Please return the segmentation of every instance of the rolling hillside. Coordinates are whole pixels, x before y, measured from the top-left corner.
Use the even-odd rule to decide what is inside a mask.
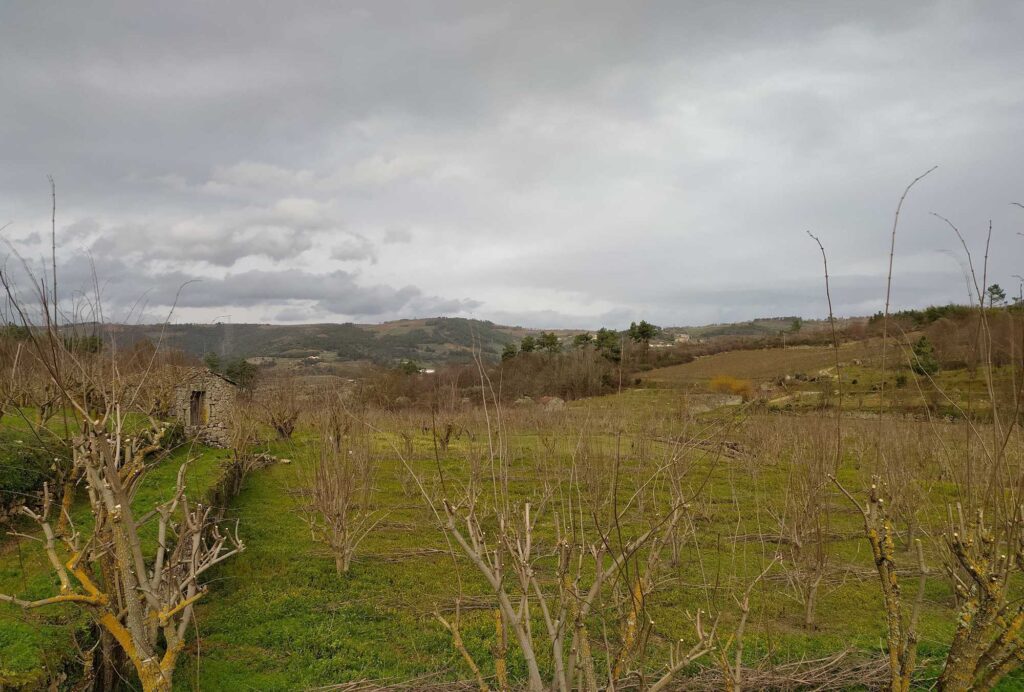
[[[426,364],[465,361],[471,359],[474,345],[488,358],[496,357],[506,343],[517,341],[527,334],[540,331],[515,327],[499,326],[487,321],[442,317],[391,322],[376,325],[344,324],[273,325],[261,324],[228,324],[110,325],[105,328],[109,336],[125,347],[144,339],[197,356],[213,351],[223,358],[252,357],[302,358],[308,356],[329,354],[333,359],[348,361],[394,362],[406,359]]]
[[[287,325],[214,323],[210,324],[188,323],[164,325],[104,325],[106,336],[124,348],[144,339],[200,357],[213,351],[223,359],[262,357],[285,358],[301,358],[316,356],[333,361],[370,361],[380,363],[395,363],[407,359],[426,365],[469,361],[476,346],[488,360],[498,358],[505,344],[519,341],[528,334],[538,335],[543,330],[499,325],[489,321],[461,318],[438,317],[394,321],[377,324],[334,323]],[[701,340],[773,336],[789,329],[794,317],[760,319],[742,323],[709,325],[701,327],[666,327],[658,339],[668,345],[677,335],[686,334]],[[804,332],[825,329],[828,322],[807,320],[802,323]],[[564,340],[584,330],[550,329]]]

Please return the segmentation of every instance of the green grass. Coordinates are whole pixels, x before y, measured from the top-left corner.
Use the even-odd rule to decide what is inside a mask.
[[[446,549],[443,536],[425,503],[414,494],[406,495],[394,455],[378,436],[378,448],[384,453],[376,483],[375,505],[393,509],[386,523],[364,543],[349,574],[336,576],[330,555],[313,542],[289,491],[299,486],[307,463],[303,441],[279,451],[293,460],[250,477],[234,508],[249,546],[247,552],[217,569],[215,589],[197,610],[204,641],[197,656],[194,648],[175,681],[179,689],[297,689],[364,679],[404,681],[427,675],[450,681],[470,676],[448,635],[430,615],[435,608],[449,615],[456,598],[468,599],[474,607],[462,613],[462,629],[468,647],[487,675],[493,674],[493,600],[467,560],[444,553],[401,556],[423,548]],[[691,481],[695,487],[708,477],[696,515],[699,546],[689,545],[683,564],[665,569],[666,584],[649,604],[649,614],[656,623],[652,665],[657,667],[666,641],[693,636],[687,613],[709,606],[722,615],[725,630],[736,624],[735,598],[764,566],[775,548],[755,541],[732,541],[732,535],[767,532],[765,512],[752,509],[781,496],[787,472],[783,462],[769,466],[696,459]],[[856,575],[836,578],[821,594],[818,628],[809,632],[802,629],[799,606],[786,595],[780,571],[753,593],[751,625],[746,640],[749,661],[765,656],[777,662],[824,656],[852,647],[873,656],[884,639],[884,619],[867,543],[860,536],[861,519],[845,499],[831,491],[833,530],[848,537],[830,543],[831,562],[838,575],[847,567],[856,567]],[[564,475],[569,449],[563,435],[566,423],[560,416],[548,421],[548,429],[520,430],[512,438],[514,490],[524,496],[537,490],[537,478]],[[931,578],[922,619],[922,651],[940,654],[952,632],[952,597],[947,582],[939,576]],[[636,391],[579,403],[567,414],[577,424],[618,409],[623,396],[636,412],[636,401],[652,394]],[[640,468],[665,450],[656,446],[641,453],[639,441],[629,431],[617,442],[625,450],[625,484],[641,476]],[[467,449],[474,444],[463,438],[441,461],[449,484],[467,479]],[[437,484],[429,434],[415,437],[417,471]],[[596,454],[610,457],[615,452],[616,436],[607,429],[596,430],[592,444]],[[653,415],[645,422],[627,420],[649,433],[672,423]],[[863,487],[864,474],[851,465],[842,475],[850,487]],[[558,449],[552,454],[543,438],[559,438]],[[948,491],[934,490],[937,512]],[[523,679],[522,661],[512,660],[512,668]],[[909,599],[916,590],[916,580],[905,587]],[[551,540],[550,531],[539,530],[539,540]],[[708,590],[693,585],[708,582],[719,586]]]
[[[288,490],[298,488],[309,458],[302,442],[275,450],[294,463],[276,465],[248,478],[230,516],[238,519],[248,547],[246,552],[221,567],[213,577],[216,587],[209,599],[196,610],[204,636],[200,653],[183,662],[177,686],[186,689],[194,685],[196,663],[203,689],[294,689],[337,681],[367,679],[407,680],[428,671],[451,669],[457,657],[447,634],[431,619],[434,606],[445,608],[452,603],[453,562],[446,554],[436,553],[389,562],[403,551],[446,547],[443,539],[416,497],[406,497],[389,467],[379,474],[377,503],[391,510],[383,526],[368,539],[348,574],[338,577],[331,557],[313,539],[297,511],[297,500]],[[481,583],[461,567],[462,577],[475,594],[483,594]]]
[[[431,435],[421,430],[428,414],[374,414],[372,443],[380,459],[372,502],[388,516],[362,545],[349,573],[338,576],[329,553],[311,538],[295,494],[310,468],[310,431],[301,428],[294,441],[272,443],[270,451],[289,460],[248,476],[227,517],[238,522],[248,549],[210,572],[211,592],[197,606],[198,643],[193,636],[174,678],[176,689],[291,690],[356,681],[463,680],[471,674],[432,612],[452,618],[455,601],[462,599],[462,637],[486,676],[493,675],[494,600],[481,578],[461,554],[452,555],[437,522],[394,452],[400,430],[412,435],[411,463],[432,497],[458,498],[474,459],[484,459],[483,487],[489,489],[485,425],[479,410],[460,413],[459,422],[470,430],[435,460]],[[688,398],[716,374],[771,378],[796,370],[827,369],[834,358],[830,348],[724,354],[644,375],[660,386],[574,402],[563,413],[511,410],[506,413],[513,494],[536,500],[544,481],[556,488],[568,478],[568,463],[584,437],[591,462],[609,468],[618,454],[622,497],[626,497],[671,454],[669,440],[680,433],[736,440],[744,451],[736,456],[719,456],[709,449],[690,450],[687,483],[695,495],[688,514],[696,533],[687,541],[680,564],[663,566],[661,583],[647,607],[654,624],[647,669],[654,671],[664,660],[666,642],[692,638],[690,616],[698,607],[719,614],[726,639],[738,620],[737,599],[779,548],[769,539],[783,510],[796,455],[812,442],[814,415],[781,415],[752,406],[730,407],[693,417]],[[820,489],[828,501],[830,577],[820,593],[816,628],[806,631],[782,570],[776,567],[753,591],[744,660],[782,662],[823,657],[851,648],[861,656],[879,656],[885,633],[880,593],[860,516],[846,498],[830,486]],[[10,682],[38,682],[73,658],[72,635],[84,632],[84,618],[70,607],[26,614],[0,604],[0,669]],[[949,580],[942,574],[939,550],[945,506],[954,499],[952,487],[925,455],[919,460],[931,480],[920,496],[920,520],[927,529],[926,554],[930,566],[920,630],[921,654],[932,671],[945,653],[956,620]],[[0,591],[31,597],[52,594],[55,582],[38,547],[19,540],[0,544]],[[839,479],[856,494],[866,487],[874,463],[862,444],[879,429],[872,421],[846,422],[847,451]],[[155,468],[146,478],[135,506],[148,509],[170,490],[181,454]],[[866,394],[880,377],[873,355],[850,350],[841,357],[850,363],[843,376],[862,380]],[[214,483],[222,453],[205,449],[189,473],[193,496]],[[622,530],[634,536],[668,499],[665,487],[655,485],[643,511],[631,512]],[[922,421],[892,421],[887,434],[894,440],[934,434]],[[599,658],[605,633],[613,645],[618,637],[615,620],[589,622]],[[539,526],[537,540],[550,546],[554,538],[550,520],[555,503]],[[525,679],[525,666],[513,645],[509,664],[515,680]],[[938,431],[954,450],[963,430],[951,425]],[[964,373],[939,373],[951,386],[974,386]],[[905,576],[902,583],[908,604],[916,596],[916,578]],[[899,552],[899,566],[912,571],[916,562],[911,552]],[[771,447],[772,430],[786,437],[780,448]],[[546,557],[536,564],[541,573],[551,568]],[[1018,689],[1016,679],[1005,682],[1001,689]]]

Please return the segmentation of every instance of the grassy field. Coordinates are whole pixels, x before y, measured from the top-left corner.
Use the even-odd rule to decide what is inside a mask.
[[[180,689],[297,689],[357,680],[402,681],[418,678],[455,681],[470,676],[448,634],[431,616],[435,609],[451,617],[456,600],[462,601],[462,637],[486,675],[493,675],[494,603],[481,579],[462,556],[452,557],[435,517],[403,478],[405,471],[388,448],[393,436],[374,437],[381,456],[374,503],[391,511],[386,522],[365,542],[349,574],[336,576],[331,558],[312,540],[291,490],[300,487],[309,458],[303,440],[277,451],[293,460],[250,478],[235,507],[251,549],[220,568],[214,592],[203,603],[197,616],[205,637],[177,680]],[[755,453],[725,460],[706,453],[694,453],[690,482],[701,490],[692,516],[696,529],[679,564],[664,567],[663,583],[647,612],[657,625],[652,639],[654,650],[663,652],[666,642],[689,636],[688,614],[701,607],[722,614],[724,627],[734,626],[739,613],[734,600],[776,553],[770,510],[781,511],[780,499],[788,492],[788,466],[780,460],[769,461]],[[773,571],[754,595],[745,651],[751,660],[790,661],[829,655],[851,647],[863,656],[877,656],[884,637],[884,620],[868,547],[860,534],[861,518],[839,494],[828,489],[830,514],[829,573],[820,597],[818,624],[810,630],[803,629],[801,608],[788,592],[784,570]],[[626,483],[636,483],[666,452],[665,445],[650,442],[679,422],[648,407],[649,415],[622,420],[611,413],[619,404],[615,397],[590,401],[549,419],[512,422],[513,475],[520,494],[535,493],[540,475],[555,483],[568,467],[571,450],[565,432],[587,427],[592,454],[609,460],[619,445]],[[929,578],[922,625],[922,656],[939,656],[953,631],[952,596],[948,580]],[[467,480],[467,459],[479,453],[482,430],[477,428],[476,442],[460,439],[440,461],[449,486]],[[440,498],[430,435],[415,436],[415,467]],[[862,487],[865,478],[851,459],[842,475],[851,487]],[[935,518],[949,496],[939,483],[930,489]],[[747,419],[741,426],[776,427],[791,419],[775,416],[767,420]],[[635,516],[627,531],[636,534],[653,504]],[[392,429],[412,426],[412,420],[383,423]],[[512,659],[512,670],[522,676],[522,661]]]
[[[764,349],[729,351],[697,358],[689,363],[649,371],[643,375],[643,381],[659,387],[703,387],[716,376],[724,375],[753,380],[767,380],[800,373],[816,376],[822,370],[834,369],[835,355],[832,347],[818,346],[794,346],[783,349]],[[865,363],[872,363],[880,357],[880,346],[871,340],[845,343],[840,346],[839,356],[842,363],[852,363],[855,359]]]
[[[538,573],[550,589],[556,519],[572,514],[566,498],[573,496],[587,535],[623,543],[650,527],[672,502],[666,469],[675,469],[687,502],[678,559],[662,558],[644,613],[650,625],[648,652],[636,665],[652,674],[664,665],[670,643],[693,639],[692,616],[699,608],[720,618],[719,651],[731,661],[743,593],[769,567],[750,593],[750,613],[743,640],[745,662],[754,667],[817,659],[847,652],[849,661],[876,661],[884,654],[885,622],[876,572],[858,511],[820,472],[835,439],[833,414],[798,408],[784,412],[753,402],[696,414],[690,400],[718,374],[769,382],[792,373],[817,373],[827,384],[834,355],[829,348],[730,352],[644,375],[658,385],[575,402],[560,412],[535,409],[484,412],[471,406],[449,415],[461,432],[446,450],[436,449],[428,412],[368,413],[353,420],[349,435],[370,448],[377,463],[371,503],[385,518],[361,545],[349,573],[337,575],[331,554],[313,538],[302,516],[302,494],[314,462],[315,438],[307,421],[289,441],[268,441],[265,449],[285,461],[248,475],[226,518],[237,522],[248,549],[210,572],[210,592],[198,605],[194,635],[175,674],[176,690],[304,690],[356,681],[437,683],[467,681],[472,674],[435,613],[452,620],[458,607],[464,644],[488,681],[495,677],[495,596],[477,570],[447,539],[436,510],[442,500],[458,502],[471,485],[483,490],[482,506],[490,508],[496,463],[507,462],[510,495],[516,504],[532,500],[537,509]],[[941,569],[946,507],[957,500],[948,458],[961,458],[966,423],[889,418],[882,423],[851,417],[844,422],[839,480],[859,497],[877,473],[891,493],[892,511],[900,532],[897,560],[907,601],[917,598],[916,560],[907,538],[911,529],[922,539],[930,573],[926,580],[920,630],[921,686],[929,686],[951,638],[956,618],[951,582]],[[87,639],[86,619],[72,608],[43,609],[29,614],[0,603],[0,682],[33,688],[63,669],[75,673],[75,636]],[[0,544],[0,591],[34,598],[54,592],[56,582],[37,543],[10,537]],[[608,587],[608,606],[588,619],[592,645],[601,667],[622,639],[621,583]],[[871,345],[843,347],[844,376],[869,395],[880,377]],[[134,505],[148,507],[171,490],[182,450],[148,473]],[[189,493],[200,496],[215,482],[224,452],[198,448],[189,473]],[[806,626],[802,589],[818,548],[821,577],[812,626]],[[974,397],[977,379],[957,371],[939,374],[943,382]],[[527,666],[513,645],[508,662],[512,680],[524,681]],[[816,501],[809,533],[794,529],[810,498]],[[624,503],[628,507],[613,535],[603,513]],[[684,673],[716,674],[718,659],[708,656]],[[1017,678],[1005,680],[999,689],[1020,689]],[[533,631],[542,632],[542,618],[533,610]],[[541,669],[551,670],[551,656],[541,653]],[[85,525],[85,507],[78,506],[75,521]],[[897,467],[883,464],[882,457],[901,460]],[[793,536],[810,542],[798,550]],[[794,389],[821,386],[801,381]]]
[[[700,357],[689,363],[649,371],[642,374],[641,383],[657,392],[640,396],[639,402],[672,400],[667,390],[699,395],[708,392],[713,380],[722,376],[750,382],[757,397],[763,399],[771,409],[805,412],[821,408],[823,402],[835,407],[841,401],[843,409],[852,413],[874,415],[881,409],[896,415],[936,415],[958,418],[966,416],[988,416],[990,412],[985,372],[979,369],[973,372],[963,368],[944,370],[927,377],[915,374],[910,366],[910,350],[905,344],[888,348],[885,377],[881,370],[882,356],[879,340],[842,343],[839,350],[841,384],[836,372],[836,355],[831,346],[799,346],[786,348],[732,351]],[[1008,400],[1012,399],[1013,370],[1007,366],[992,371],[996,389]]]

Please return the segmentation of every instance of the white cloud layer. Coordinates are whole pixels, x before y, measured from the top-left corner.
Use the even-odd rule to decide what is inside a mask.
[[[315,3],[183,2],[142,9],[132,2],[106,2],[56,7],[35,2],[0,6],[0,142],[0,222],[12,222],[2,233],[27,258],[43,256],[48,228],[48,172],[58,181],[58,235],[67,287],[89,285],[84,250],[94,257],[112,307],[126,312],[143,293],[153,316],[168,308],[182,282],[201,279],[181,293],[177,318],[291,321],[372,320],[450,313],[539,326],[621,326],[634,318],[677,325],[825,311],[819,255],[806,230],[819,234],[829,253],[838,313],[873,313],[883,302],[891,220],[896,201],[908,181],[934,164],[941,165],[908,198],[897,243],[894,302],[901,307],[965,299],[958,242],[931,211],[951,217],[978,248],[991,218],[994,228],[990,277],[1012,287],[1024,256],[1024,212],[1008,202],[1024,199],[1024,45],[1019,36],[1024,10],[1020,3],[872,2],[811,3],[591,2]]]

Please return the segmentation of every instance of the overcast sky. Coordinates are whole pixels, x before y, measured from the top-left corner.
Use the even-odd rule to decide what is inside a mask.
[[[900,307],[967,300],[959,242],[933,211],[957,222],[980,260],[989,219],[994,223],[989,275],[1015,295],[1024,257],[1024,211],[1009,204],[1024,199],[1024,3],[1020,2],[449,2],[6,2],[0,5],[0,223],[3,237],[34,265],[48,252],[49,172],[57,180],[59,278],[67,292],[87,287],[92,254],[110,319],[137,319],[142,297],[146,319],[162,319],[182,283],[175,321],[380,321],[403,317],[468,316],[539,327],[620,327],[641,318],[667,326],[797,314],[812,318],[827,315],[819,251],[805,231],[817,233],[828,250],[837,314],[868,314],[882,308],[893,210],[906,183],[935,164],[940,166],[908,196],[897,241],[893,302]]]

